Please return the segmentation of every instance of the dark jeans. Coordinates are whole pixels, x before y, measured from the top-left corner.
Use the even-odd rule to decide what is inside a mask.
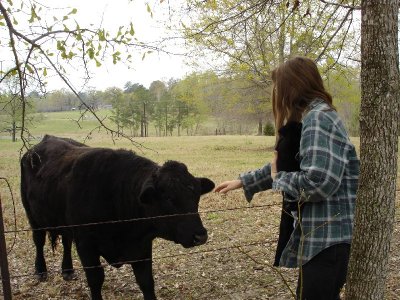
[[[347,269],[349,258],[350,248],[350,244],[336,244],[322,251],[300,268],[297,290],[297,299],[306,300],[340,300],[340,291],[346,280]],[[302,287],[301,299],[300,296],[300,288]]]

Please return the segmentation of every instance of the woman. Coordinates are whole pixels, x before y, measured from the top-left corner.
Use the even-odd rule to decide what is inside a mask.
[[[285,201],[297,203],[300,209],[295,228],[280,258],[280,266],[299,269],[297,292],[297,299],[340,299],[340,291],[345,282],[351,242],[354,212],[359,172],[359,161],[354,147],[332,103],[332,96],[325,90],[321,76],[316,65],[312,60],[302,57],[295,57],[282,64],[272,72],[273,89],[272,96],[273,111],[275,120],[275,128],[280,128],[289,121],[302,122],[299,157],[301,170],[293,172],[276,171],[276,154],[272,162],[257,170],[239,175],[239,179],[223,182],[215,188],[215,192],[225,193],[234,189],[243,188],[246,199],[250,201],[255,193],[272,188],[287,195]]]

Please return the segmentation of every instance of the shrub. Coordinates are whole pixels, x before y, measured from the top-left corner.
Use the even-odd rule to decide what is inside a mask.
[[[267,122],[265,126],[264,125],[264,129],[263,134],[267,136],[274,136],[275,134],[275,130],[274,126],[271,122]]]

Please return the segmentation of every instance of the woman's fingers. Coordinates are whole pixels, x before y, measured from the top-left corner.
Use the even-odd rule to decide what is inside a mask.
[[[224,191],[229,184],[229,182],[224,182],[220,184],[214,189],[214,192],[221,192],[226,193],[226,191]]]
[[[236,189],[242,187],[242,184],[240,180],[233,180],[231,181],[227,181],[220,184],[214,189],[214,192],[227,193],[228,191]]]

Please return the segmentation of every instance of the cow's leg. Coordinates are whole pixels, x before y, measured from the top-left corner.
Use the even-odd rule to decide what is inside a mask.
[[[101,264],[100,260],[100,256],[94,248],[90,241],[86,242],[80,242],[76,239],[76,245],[78,254],[85,272],[88,284],[91,294],[91,300],[102,300],[101,290],[104,280],[104,270]]]
[[[72,239],[70,234],[68,233],[63,233],[62,236],[63,250],[62,271],[62,275],[64,280],[68,281],[74,279],[74,271],[72,261],[71,253],[72,243]]]
[[[131,264],[137,282],[143,294],[145,300],[152,300],[156,299],[154,288],[154,281],[152,271],[152,264],[151,255],[152,257],[151,246],[150,251],[146,251],[148,255],[145,255],[146,259],[135,262]]]
[[[33,230],[33,239],[36,249],[35,270],[35,274],[37,278],[39,281],[43,281],[47,280],[47,269],[45,260],[44,255],[44,248],[46,237],[46,231],[40,230]]]

